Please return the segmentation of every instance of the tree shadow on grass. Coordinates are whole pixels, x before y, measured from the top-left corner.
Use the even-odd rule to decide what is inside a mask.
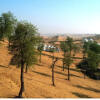
[[[80,78],[84,78],[83,77],[72,74],[69,75]]]
[[[78,72],[81,72],[80,69],[72,68],[70,68],[70,70]]]
[[[47,96],[44,98],[49,99],[53,97],[47,97]]]
[[[7,68],[9,67],[2,65],[0,65],[0,66],[0,67]]]
[[[93,88],[80,86],[81,85],[76,85],[76,87],[84,89],[91,91],[98,93],[100,93],[100,90],[95,89]]]
[[[44,66],[41,64],[36,64],[36,65],[40,66]]]
[[[71,71],[81,72],[80,69],[74,68],[70,68]],[[62,68],[62,66],[55,65],[58,66],[56,67]],[[67,69],[66,67],[65,69]]]
[[[18,58],[15,54],[11,59],[9,65],[18,65]]]
[[[61,72],[55,71],[54,70],[55,73],[60,74],[64,76],[67,76],[67,74]]]
[[[66,74],[61,72],[55,71],[55,73],[60,74],[65,76],[69,76]],[[80,78],[84,78],[83,77],[72,74],[69,75],[72,76]]]
[[[48,99],[53,97],[42,95],[41,94],[42,98],[46,99],[44,98]]]
[[[34,79],[33,79],[25,77],[27,79],[30,81],[31,80],[42,83],[43,84],[48,85],[50,84],[48,84],[37,79],[38,80]]]
[[[75,92],[72,92],[72,94],[73,94],[80,98],[92,98],[90,96],[83,94]]]
[[[42,75],[47,77],[51,77],[52,76],[41,72],[33,71],[32,72]]]
[[[52,76],[41,72],[33,71],[31,71],[37,74],[39,74],[47,77],[51,77]],[[63,79],[65,78],[61,78],[55,77],[55,79]]]
[[[22,97],[16,96],[15,96],[14,99],[24,99],[23,95]]]
[[[18,98],[20,97],[13,95],[8,97],[7,98],[19,99]]]

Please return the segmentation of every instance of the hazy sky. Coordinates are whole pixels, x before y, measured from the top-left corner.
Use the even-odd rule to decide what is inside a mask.
[[[35,25],[37,25],[38,28],[40,33],[100,33],[100,0],[0,0],[0,14],[4,12],[10,11],[20,20],[27,20]]]

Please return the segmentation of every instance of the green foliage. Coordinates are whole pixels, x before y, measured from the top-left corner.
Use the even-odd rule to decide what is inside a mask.
[[[0,41],[3,37],[4,26],[3,22],[2,17],[0,17]]]
[[[27,65],[26,69],[28,69],[28,67],[35,63],[36,63],[37,55],[36,57],[37,52],[36,51],[36,47],[38,42],[37,31],[36,27],[31,24],[32,23],[24,22],[18,22],[17,25],[15,32],[11,38],[11,45],[10,47],[12,48],[10,48],[12,52],[14,55],[13,59],[15,56],[16,60],[16,64],[20,67],[21,65],[21,74],[20,79],[21,85],[18,97],[22,97],[22,94],[24,90],[24,81],[23,77],[24,79],[23,75],[25,64]]]
[[[73,63],[73,59],[71,58],[70,54],[66,55],[64,58],[64,62],[66,66],[67,67],[68,67]]]
[[[44,46],[44,42],[42,38],[40,36],[38,39],[38,48],[37,48],[39,52],[40,57],[39,61],[41,62],[41,57]]]
[[[91,46],[92,46],[97,42],[93,42],[89,41],[88,42],[84,42],[83,47],[83,54],[86,55],[88,51],[89,51]]]
[[[70,65],[72,62],[73,61],[71,57],[72,56],[71,53],[72,49],[73,51],[73,47],[74,43],[73,45],[73,39],[69,37],[68,37],[66,41],[65,40],[66,46],[66,50],[67,48],[66,53],[67,53],[64,58],[64,61],[66,66],[70,66]]]
[[[42,52],[44,47],[44,43],[42,38],[39,38],[38,51],[41,53]]]
[[[93,71],[97,70],[98,67],[100,62],[100,45],[99,45],[95,42],[93,43],[91,43],[89,47],[89,51],[87,52],[88,56],[87,58],[88,62],[88,67],[92,69],[90,70],[95,70]]]
[[[60,48],[61,46],[61,48],[64,53],[64,57],[63,62],[66,63],[64,64],[68,66],[69,65],[73,62],[72,56],[72,52],[71,54],[72,50],[74,53],[77,53],[79,50],[79,46],[78,46],[75,44],[74,43],[73,39],[69,37],[66,39],[66,41],[61,42]],[[74,54],[74,55],[75,55],[76,54]]]
[[[74,44],[74,42],[72,38],[68,37],[66,41],[65,42],[66,47],[65,50],[66,48],[66,53],[70,53],[71,57],[73,55],[71,54],[73,50],[74,54],[75,53],[79,52],[79,48],[80,49],[78,45],[76,44]]]
[[[75,54],[79,52],[80,52],[80,47],[76,44],[74,44],[73,47],[73,56],[77,55]]]
[[[95,42],[93,43],[91,43],[89,49],[90,50],[96,53],[96,54],[100,54],[100,45],[99,45]]]
[[[37,31],[35,27],[35,26],[32,25],[32,24],[25,22],[20,22],[17,24],[17,28],[16,28],[14,36],[12,38],[12,43],[11,47],[14,55],[16,55],[17,59],[16,60],[17,64],[20,64],[21,62],[22,61],[27,64],[30,65],[34,64],[36,61],[36,48],[37,42],[37,38],[36,34],[37,36]]]
[[[66,43],[68,47],[68,50],[71,54],[71,50],[72,52],[74,45],[73,47],[74,43],[73,45],[73,39],[69,37],[68,36]]]
[[[62,41],[60,44],[61,51],[62,50],[65,54],[68,50],[68,48],[66,42],[66,41]]]
[[[0,18],[0,38],[4,38],[5,37],[9,39],[9,38],[13,33],[14,35],[14,32],[16,25],[17,20],[15,18],[11,12],[6,12],[8,13],[2,13],[1,17]]]
[[[72,51],[73,45],[73,39],[69,37],[65,40],[67,41],[62,41],[60,45],[61,49],[64,53],[71,51]]]
[[[100,55],[99,55],[92,51],[88,51],[88,56],[87,60],[88,62],[88,66],[90,69],[95,71],[95,69],[96,71],[100,62]]]
[[[68,80],[70,80],[70,66],[73,62],[73,58],[71,57],[75,56],[75,52],[76,54],[79,50],[79,47],[75,44],[74,43],[73,39],[69,37],[67,37],[66,41],[60,43],[62,44],[60,46],[63,52],[64,52],[63,65],[63,70],[64,72],[64,67],[66,67],[68,68]],[[72,53],[73,50],[73,55]],[[66,66],[64,66],[64,65],[65,65]]]
[[[85,54],[86,54],[88,55],[84,58],[85,62],[83,63],[82,64],[83,68],[85,66],[83,64],[87,62],[87,66],[86,64],[87,68],[84,69],[89,70],[87,69],[91,70],[93,72],[97,70],[99,66],[100,62],[100,45],[99,45],[95,42],[88,42],[84,43],[84,44],[83,48],[85,52]]]

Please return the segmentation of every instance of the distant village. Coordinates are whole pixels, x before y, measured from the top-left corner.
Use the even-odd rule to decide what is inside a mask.
[[[43,50],[46,51],[51,52],[56,51],[54,52],[59,52],[60,50],[61,49],[57,47],[49,44],[44,44]]]
[[[60,52],[60,41],[65,41],[66,37],[65,39],[65,36],[52,36],[54,37],[46,38],[48,37],[43,37],[43,38],[45,42],[43,46],[43,51],[51,52],[55,51],[56,52]],[[93,42],[96,40],[94,38],[90,37],[83,37],[80,39],[78,40],[82,42],[82,43],[86,42],[90,42],[88,41]],[[54,45],[48,42],[53,41],[55,42],[55,45]],[[99,41],[98,44],[99,45],[100,45]],[[75,38],[74,39],[75,41]]]

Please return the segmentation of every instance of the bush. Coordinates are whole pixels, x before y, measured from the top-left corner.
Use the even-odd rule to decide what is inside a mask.
[[[77,66],[77,67],[83,69],[81,70],[86,70],[86,74],[90,77],[94,79],[100,79],[100,75],[100,71],[98,71],[98,68],[100,64],[100,45],[98,45],[95,41],[94,43],[90,42],[92,43],[88,42],[90,43],[85,43],[83,47],[85,52],[87,55]],[[97,74],[98,72],[99,74]]]

